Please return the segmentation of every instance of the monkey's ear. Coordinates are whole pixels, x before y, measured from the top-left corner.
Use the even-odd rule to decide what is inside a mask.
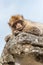
[[[7,24],[12,27],[12,24],[10,23]]]
[[[11,26],[11,25],[8,21],[8,25]]]
[[[9,21],[8,25],[12,27],[14,23],[12,22],[10,23]]]

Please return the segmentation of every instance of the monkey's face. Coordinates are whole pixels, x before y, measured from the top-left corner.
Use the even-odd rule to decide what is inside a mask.
[[[18,20],[17,23],[13,24],[12,28],[16,30],[21,31],[23,28],[23,21],[22,20]]]
[[[10,19],[9,23],[8,23],[11,28],[12,32],[15,33],[17,31],[22,31],[23,27],[24,27],[23,22],[23,18],[24,20],[23,16],[19,15],[15,15],[17,16],[12,16]]]

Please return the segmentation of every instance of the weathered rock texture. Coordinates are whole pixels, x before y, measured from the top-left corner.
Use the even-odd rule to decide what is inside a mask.
[[[2,58],[0,56],[0,65],[2,65],[3,61],[2,63]]]
[[[19,31],[19,33],[17,33],[17,35],[14,34],[6,36],[5,40],[6,40],[6,44],[2,53],[3,65],[43,65],[43,24],[39,24],[37,23],[37,26],[36,25],[33,25],[33,23],[30,24],[28,23],[31,26],[32,24],[34,27],[31,30],[30,29],[28,29],[28,27],[27,28],[23,28],[27,31],[29,30],[29,32],[25,32],[25,31]],[[42,36],[41,33],[42,33]],[[37,27],[37,26],[39,26]],[[42,26],[41,25],[42,25]],[[39,31],[38,30],[39,30]]]

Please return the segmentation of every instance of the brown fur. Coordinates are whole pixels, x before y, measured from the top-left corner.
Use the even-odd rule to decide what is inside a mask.
[[[9,23],[8,23],[12,30],[12,33],[18,33],[19,31],[28,32],[29,32],[36,35],[41,35],[43,31],[42,32],[43,28],[43,24],[38,23],[34,22],[32,22],[23,18],[23,16],[19,15],[15,15],[17,16],[12,16],[9,21]],[[41,30],[40,31],[40,29],[41,29]]]
[[[19,30],[20,32],[23,28],[23,16],[19,15],[15,15],[17,16],[12,16],[9,21],[9,23],[8,23],[12,30],[12,33],[18,33]]]
[[[11,17],[8,24],[10,25],[8,26],[13,26],[13,24],[17,23],[18,20],[22,20],[23,18],[23,16],[17,15],[15,16],[11,16]]]

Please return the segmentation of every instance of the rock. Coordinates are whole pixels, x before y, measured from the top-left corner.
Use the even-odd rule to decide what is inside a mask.
[[[0,65],[2,65],[3,61],[2,63],[2,58],[0,56]]]
[[[40,36],[37,36],[29,33],[21,32],[16,36],[15,35],[12,35],[10,38],[8,42],[7,41],[3,51],[2,58],[3,58],[3,62],[6,62],[6,63],[13,62],[16,64],[17,63],[21,65],[29,65],[30,64],[31,65],[37,64],[37,65],[40,64],[40,65],[43,64],[43,37]],[[34,63],[31,64],[32,61],[34,60]],[[24,63],[24,60],[26,63]],[[30,61],[30,62],[27,62],[27,61]],[[31,57],[32,56],[32,57]],[[32,58],[32,59],[31,58]],[[30,60],[31,59],[31,60]],[[26,60],[27,60],[27,61]]]

